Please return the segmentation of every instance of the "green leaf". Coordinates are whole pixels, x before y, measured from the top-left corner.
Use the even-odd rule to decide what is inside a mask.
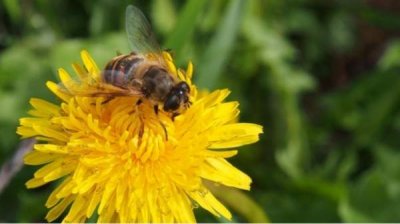
[[[350,186],[350,187],[347,197],[344,197],[340,204],[339,209],[340,214],[345,222],[398,222],[400,219],[400,164],[398,161],[400,160],[400,154],[398,151],[383,145],[379,145],[373,148],[377,158],[377,163],[375,167],[364,174],[357,182]]]
[[[261,201],[270,218],[272,223],[316,223],[320,222],[325,223],[333,222],[336,223],[341,221],[336,211],[336,203],[331,200],[309,192],[291,192],[286,189],[280,189],[275,191],[259,192],[258,195],[258,200]]]
[[[179,55],[185,43],[189,40],[195,29],[195,25],[205,3],[209,2],[205,0],[189,0],[179,14],[177,21],[172,33],[170,35],[164,45],[164,47],[172,49]]]
[[[217,29],[217,31],[210,43],[201,57],[198,68],[198,75],[197,84],[201,87],[212,89],[220,76],[234,46],[235,41],[239,30],[244,4],[244,0],[232,0],[229,5],[222,20]]]
[[[103,34],[107,33],[107,31],[113,31],[122,29],[122,27],[125,27],[125,5],[120,3],[116,1],[101,0],[96,2],[93,6],[89,7],[91,11],[91,14],[89,22],[89,26],[88,28],[92,36],[97,37]]]
[[[54,47],[51,52],[52,54],[51,56],[52,60],[51,64],[53,68],[55,76],[58,68],[63,68],[72,73],[72,69],[71,64],[76,63],[82,64],[80,56],[80,52],[85,49],[87,50],[96,61],[97,65],[100,69],[104,67],[107,62],[112,58],[116,56],[117,51],[124,53],[129,52],[128,42],[126,41],[126,37],[125,32],[121,33],[112,33],[88,40],[80,39],[73,39],[61,42]]]
[[[400,197],[392,197],[388,191],[388,187],[378,170],[373,170],[365,175],[360,182],[351,187],[349,193],[349,198],[345,198],[340,204],[339,211],[341,216],[345,222],[398,222],[400,219]]]
[[[396,40],[396,41],[391,42],[387,48],[383,56],[380,58],[379,63],[379,67],[382,69],[389,69],[389,68],[397,66],[398,68],[400,65],[400,40]]]
[[[7,11],[12,19],[13,22],[16,23],[20,21],[21,15],[21,11],[19,3],[19,1],[13,0],[3,0],[3,3]]]
[[[261,61],[268,69],[263,73],[266,87],[273,92],[277,103],[276,110],[273,116],[279,133],[276,157],[277,162],[286,173],[293,178],[299,178],[303,175],[304,169],[309,161],[309,155],[307,143],[306,126],[303,120],[302,110],[299,107],[299,94],[304,91],[312,89],[315,85],[314,81],[310,75],[301,69],[295,67],[289,62],[294,58],[295,54],[294,48],[285,38],[279,30],[264,21],[253,13],[260,7],[257,1],[251,1],[252,4],[245,18],[243,29],[244,34],[248,41],[255,46],[254,52]]]
[[[328,36],[331,40],[328,41],[330,42],[332,46],[331,47],[335,52],[344,53],[351,49],[354,45],[354,30],[355,30],[354,26],[352,22],[352,18],[348,14],[343,12],[339,12],[339,13],[334,14],[331,19],[329,26],[329,32]]]
[[[154,28],[161,33],[164,34],[170,33],[176,23],[177,18],[176,14],[176,10],[171,0],[154,0],[152,3],[152,18]]]
[[[369,145],[371,142],[375,141],[379,134],[384,133],[384,128],[390,120],[389,118],[396,108],[400,100],[400,88],[397,87],[400,85],[400,77],[395,74],[391,76],[396,77],[390,81],[383,89],[378,85],[379,90],[376,94],[370,97],[367,105],[364,109],[365,112],[357,127],[355,131],[355,138],[357,144],[365,145]],[[376,75],[380,75],[380,73],[376,73]]]
[[[107,12],[103,9],[105,9],[103,1],[99,1],[98,4],[95,4],[92,10],[92,15],[90,19],[89,27],[90,33],[94,36],[101,34],[104,29],[104,28],[106,21],[106,14]]]

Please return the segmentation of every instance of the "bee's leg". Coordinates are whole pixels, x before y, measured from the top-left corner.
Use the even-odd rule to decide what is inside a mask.
[[[111,101],[111,100],[115,98],[116,97],[112,96],[110,97],[109,97],[101,103],[102,105],[106,104]]]
[[[109,96],[111,97],[107,97],[103,102],[102,100],[101,105],[107,104],[107,103],[116,97],[112,96]],[[95,105],[97,103],[91,103],[91,105]]]
[[[160,119],[158,119],[160,123],[160,124],[162,127],[164,131],[166,137],[166,141],[168,141],[168,135],[167,130],[165,126]],[[154,107],[154,111],[157,117],[158,117],[159,108],[158,105],[155,105]]]
[[[139,141],[141,141],[144,131],[144,125],[145,124],[141,123],[141,126],[139,130],[139,135],[138,133],[139,137]]]
[[[173,113],[171,118],[173,122],[175,119],[175,117],[179,115],[179,113],[175,113],[177,112]]]
[[[158,116],[159,109],[158,105],[154,105],[154,111],[157,116]]]

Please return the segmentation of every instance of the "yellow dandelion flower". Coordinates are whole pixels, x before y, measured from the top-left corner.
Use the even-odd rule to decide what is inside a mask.
[[[35,188],[56,180],[61,179],[60,183],[50,195],[45,206],[50,209],[46,217],[47,221],[53,221],[65,213],[64,222],[83,222],[97,212],[99,222],[196,222],[192,209],[198,205],[215,215],[231,219],[231,214],[207,188],[203,182],[207,180],[228,186],[246,190],[250,189],[251,178],[230,164],[226,159],[237,154],[233,148],[258,141],[262,129],[259,125],[247,123],[237,123],[238,109],[238,102],[223,102],[230,92],[226,89],[219,90],[206,94],[198,94],[196,87],[191,81],[193,67],[190,62],[186,71],[176,69],[169,53],[163,53],[170,73],[187,82],[191,88],[190,96],[192,104],[185,112],[175,118],[163,111],[156,115],[150,102],[145,101],[139,105],[135,104],[137,97],[115,97],[105,103],[105,97],[83,97],[69,95],[62,91],[56,83],[48,82],[47,87],[63,101],[58,105],[34,97],[30,102],[33,108],[29,113],[33,117],[21,118],[17,133],[24,138],[35,137],[39,140],[33,151],[25,156],[24,163],[30,165],[43,165],[25,185],[29,188]],[[79,78],[90,76],[95,78],[100,75],[100,70],[87,52],[82,50],[81,55],[84,67],[74,63],[73,67]],[[61,68],[58,75],[63,83],[70,82],[71,76]],[[167,140],[160,120],[169,134]]]

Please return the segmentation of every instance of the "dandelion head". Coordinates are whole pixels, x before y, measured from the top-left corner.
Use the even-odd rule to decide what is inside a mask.
[[[226,159],[237,154],[236,147],[257,142],[263,127],[255,124],[237,122],[239,102],[224,102],[230,90],[224,89],[200,95],[191,80],[193,67],[190,62],[186,70],[177,69],[169,53],[163,53],[169,72],[189,85],[191,106],[174,118],[167,112],[160,110],[158,114],[154,113],[153,102],[135,96],[123,97],[112,97],[102,96],[90,97],[73,95],[60,90],[59,85],[48,81],[47,86],[61,101],[56,104],[40,99],[34,98],[30,100],[33,109],[29,111],[30,117],[21,118],[17,133],[24,138],[35,137],[38,141],[33,150],[24,157],[25,165],[43,165],[25,185],[29,188],[35,188],[56,180],[60,181],[49,197],[45,205],[49,209],[46,219],[51,222],[62,216],[64,222],[83,222],[97,213],[99,222],[195,222],[193,211],[194,207],[202,207],[215,215],[231,219],[231,213],[207,188],[203,182],[208,181],[249,191],[251,181],[249,177],[229,163]],[[100,76],[101,72],[87,51],[81,51],[83,65],[73,64],[76,76],[82,78]],[[61,68],[58,73],[62,83],[69,83],[73,78]]]

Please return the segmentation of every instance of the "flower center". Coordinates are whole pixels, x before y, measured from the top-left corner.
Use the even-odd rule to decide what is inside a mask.
[[[72,137],[80,142],[83,138],[92,140],[93,144],[87,144],[84,148],[93,153],[100,152],[109,154],[109,156],[118,157],[126,162],[130,161],[136,163],[144,163],[149,160],[156,161],[165,153],[167,146],[171,144],[174,140],[174,133],[172,121],[168,114],[160,110],[157,115],[154,110],[154,106],[149,100],[142,100],[142,103],[137,104],[139,98],[135,97],[117,97],[109,99],[102,97],[95,98],[81,97],[76,97],[69,105],[68,118],[75,120],[76,125],[82,127],[77,130],[71,130]]]

